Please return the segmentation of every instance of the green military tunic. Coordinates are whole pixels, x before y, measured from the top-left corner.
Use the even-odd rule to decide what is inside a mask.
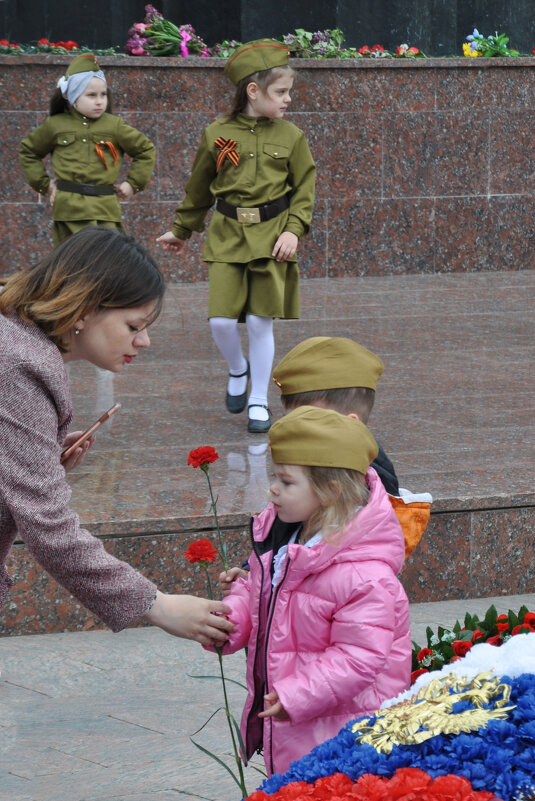
[[[300,238],[309,231],[314,202],[315,166],[303,132],[287,120],[260,118],[238,115],[236,119],[220,118],[205,129],[185,191],[186,197],[177,210],[177,216],[172,231],[179,239],[188,239],[193,231],[201,232],[204,228],[204,220],[215,199],[222,198],[233,205],[241,207],[255,207],[275,200],[289,193],[289,208],[273,219],[258,223],[243,224],[216,211],[211,220],[203,252],[203,259],[208,262],[223,262],[246,263],[259,258],[270,258],[276,241],[282,232],[289,230]],[[236,140],[240,159],[237,167],[226,157],[218,174],[215,167],[220,150],[214,144],[219,137]]]
[[[28,183],[39,193],[46,194],[50,184],[50,179],[42,162],[45,155],[52,154],[52,165],[55,178],[76,183],[113,185],[117,180],[125,152],[133,159],[126,180],[137,193],[145,188],[152,174],[155,158],[155,147],[147,137],[115,115],[105,113],[98,119],[87,118],[71,107],[68,111],[51,116],[40,126],[23,139],[19,153],[19,160]],[[79,221],[108,223],[121,225],[121,213],[119,201],[115,194],[94,196],[57,190],[53,211],[53,221],[66,223]],[[116,149],[118,158],[115,164],[110,148],[103,142],[111,142]],[[105,163],[100,159],[96,148],[99,144]]]
[[[258,223],[242,223],[215,211],[211,219],[202,255],[209,264],[210,284],[209,316],[243,317],[246,311],[263,316],[294,318],[299,316],[299,298],[297,260],[295,255],[289,262],[279,263],[272,258],[273,247],[281,233],[288,231],[300,238],[309,231],[314,202],[315,166],[303,132],[287,120],[251,117],[240,114],[234,119],[220,118],[205,129],[185,191],[185,198],[178,208],[172,233],[180,239],[188,239],[193,231],[203,232],[206,215],[216,199],[221,198],[237,207],[254,208],[289,195],[289,208],[270,220]],[[227,156],[217,172],[217,162],[220,150],[215,143],[220,137],[235,141],[240,163],[236,166]]]

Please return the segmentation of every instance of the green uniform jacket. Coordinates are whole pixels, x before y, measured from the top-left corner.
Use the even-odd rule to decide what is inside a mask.
[[[69,111],[51,116],[40,126],[23,139],[19,153],[19,160],[28,183],[38,192],[45,195],[51,181],[41,160],[48,154],[52,153],[52,165],[55,178],[77,183],[96,184],[114,184],[118,177],[124,152],[130,155],[133,160],[126,179],[137,193],[145,188],[152,174],[155,158],[155,147],[147,137],[115,115],[105,113],[97,120],[85,117],[72,108]],[[52,217],[57,221],[91,220],[121,221],[120,205],[116,195],[91,196],[57,190]],[[97,154],[95,146],[102,141],[111,141],[119,154],[115,166],[109,148],[104,146],[103,151],[107,169]]]
[[[257,207],[290,193],[290,207],[273,219],[259,223],[243,224],[215,211],[211,220],[203,252],[203,259],[208,262],[245,263],[261,258],[271,258],[274,244],[282,232],[289,231],[301,238],[309,229],[314,204],[315,166],[303,132],[290,122],[280,119],[257,118],[240,115],[235,119],[220,118],[205,129],[185,191],[186,197],[177,210],[177,218],[172,230],[174,235],[181,239],[188,239],[193,231],[202,232],[206,215],[215,200],[220,197],[238,207]],[[219,151],[214,142],[220,137],[236,141],[240,159],[237,167],[226,156],[218,174],[215,169]]]

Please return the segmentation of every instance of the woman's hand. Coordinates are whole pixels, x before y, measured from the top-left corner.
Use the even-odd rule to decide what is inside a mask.
[[[129,182],[125,181],[119,184],[115,184],[114,187],[115,192],[120,200],[126,201],[133,196],[134,192],[132,185]]]
[[[260,718],[272,717],[279,721],[287,721],[291,719],[279,700],[276,691],[273,691],[263,697],[267,708],[262,712],[257,715]]]
[[[57,190],[57,184],[56,179],[51,179],[49,185],[46,195],[48,197],[49,203],[52,207],[54,204],[55,198]]]
[[[272,256],[274,258],[279,262],[286,261],[294,256],[296,252],[298,244],[298,237],[294,234],[290,232],[283,232],[279,237],[273,249]]]
[[[62,464],[66,472],[67,472],[78,466],[84,459],[86,453],[93,444],[96,438],[93,435],[86,440],[77,448],[73,452]],[[69,447],[82,435],[83,431],[70,432],[65,439],[62,446],[62,451]]]
[[[238,567],[234,567],[226,571],[221,572],[219,576],[219,586],[223,596],[230,594],[232,583],[238,578],[247,578],[248,572]]]
[[[151,624],[159,627],[170,634],[187,639],[195,640],[204,645],[223,645],[228,637],[228,633],[234,629],[233,624],[221,615],[230,614],[230,609],[221,602],[209,600],[187,595],[168,595],[158,591],[155,601],[144,619]]]
[[[172,232],[168,231],[158,238],[156,241],[161,244],[164,250],[173,252],[178,254],[182,249],[184,245],[184,241],[176,237]]]

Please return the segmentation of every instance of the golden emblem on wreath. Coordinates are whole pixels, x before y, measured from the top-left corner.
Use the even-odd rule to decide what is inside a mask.
[[[395,745],[417,744],[440,734],[456,734],[472,732],[485,727],[490,719],[507,719],[507,714],[515,705],[506,706],[510,699],[511,687],[489,673],[480,673],[469,682],[465,677],[461,678],[452,673],[445,677],[433,680],[410,699],[394,706],[375,712],[373,725],[369,725],[370,717],[356,722],[351,730],[358,734],[356,742],[371,744],[379,752],[389,754]],[[453,707],[463,701],[471,703],[471,708],[455,713]]]

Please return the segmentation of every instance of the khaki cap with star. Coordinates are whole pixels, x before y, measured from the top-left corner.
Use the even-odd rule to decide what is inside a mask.
[[[69,65],[66,71],[66,76],[71,76],[79,73],[88,72],[96,72],[101,70],[95,55],[90,53],[84,53],[75,57]]]
[[[243,79],[255,73],[276,67],[287,66],[289,57],[289,46],[271,39],[259,39],[241,45],[229,58],[225,66],[225,73],[235,86]]]
[[[309,466],[319,466],[352,469],[364,474],[378,453],[377,443],[368,429],[361,421],[334,411],[311,406],[300,406],[274,423],[269,432],[269,442],[273,461],[277,464],[285,464]]]
[[[375,389],[384,369],[383,361],[373,353],[352,340],[341,337],[312,337],[301,342],[286,355],[273,370],[273,378],[284,396],[304,392],[355,387]]]

